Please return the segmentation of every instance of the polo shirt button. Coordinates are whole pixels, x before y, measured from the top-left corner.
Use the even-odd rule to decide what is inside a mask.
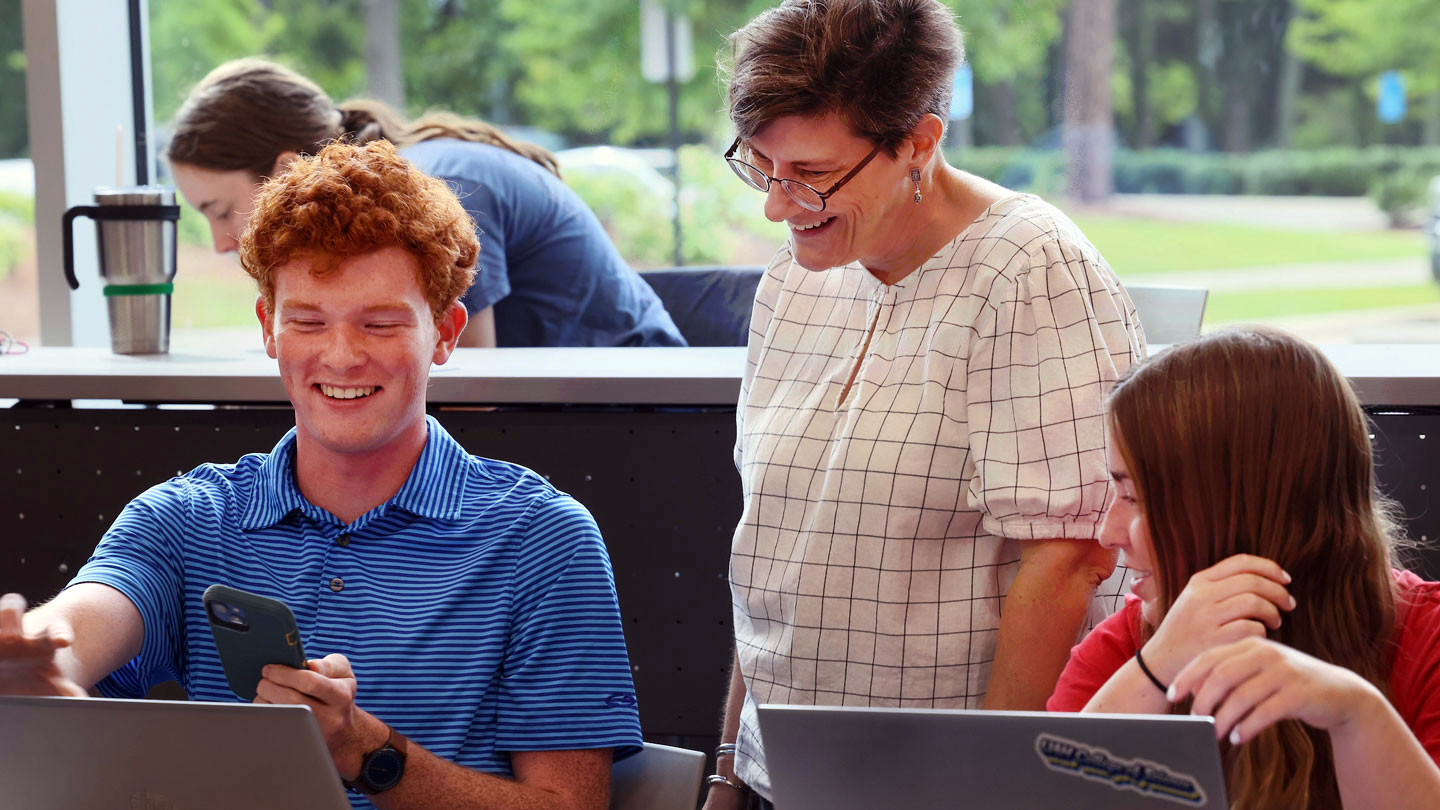
[[[332,591],[338,593],[344,589],[344,583],[342,579],[336,576],[329,581],[329,586]]]
[[[351,539],[349,534],[341,534],[336,539],[336,544],[341,547],[348,547]]]

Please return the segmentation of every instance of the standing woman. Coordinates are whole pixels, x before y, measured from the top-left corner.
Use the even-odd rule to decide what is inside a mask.
[[[793,0],[761,15],[731,37],[734,57],[727,103],[739,136],[725,156],[740,179],[763,193],[766,217],[789,224],[790,237],[771,262],[757,292],[738,413],[737,460],[745,499],[730,563],[736,656],[709,808],[737,807],[751,790],[765,801],[773,797],[755,711],[759,703],[1041,709],[1084,623],[1096,587],[1112,573],[1114,557],[1095,542],[1109,491],[1102,412],[1107,389],[1145,350],[1132,304],[1103,258],[1063,214],[1034,196],[1016,193],[950,166],[941,151],[954,73],[963,59],[961,37],[950,12],[936,0]]]
[[[463,299],[471,320],[461,339],[461,346],[677,346],[685,343],[655,293],[624,261],[584,202],[560,180],[554,156],[540,147],[512,140],[488,123],[441,112],[408,123],[380,102],[355,100],[336,105],[317,85],[285,67],[259,59],[240,59],[218,66],[198,84],[176,115],[166,153],[176,184],[189,203],[208,218],[217,252],[234,251],[250,214],[252,198],[261,181],[282,171],[297,154],[314,154],[328,142],[344,138],[358,144],[387,139],[424,172],[448,181],[475,222],[482,246],[474,283]]]
[[[1096,628],[1074,651],[1049,704],[1050,710],[1122,713],[1190,712],[1215,717],[1231,806],[1240,810],[1440,808],[1440,585],[1394,567],[1393,549],[1400,536],[1375,485],[1368,423],[1348,383],[1316,347],[1281,332],[1238,328],[1205,336],[1148,361],[1116,386],[1109,402],[1111,466],[1119,491],[1102,531],[1101,544],[1124,552],[1125,564],[1139,576],[1123,608]]]

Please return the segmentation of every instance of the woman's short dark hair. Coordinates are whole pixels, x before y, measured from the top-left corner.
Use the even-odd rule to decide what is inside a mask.
[[[728,109],[740,137],[748,140],[767,124],[784,116],[838,113],[858,135],[882,146],[891,157],[926,113],[948,121],[954,74],[964,58],[962,39],[952,14],[939,0],[787,0],[779,6],[763,13],[729,37],[732,62],[728,79]]]

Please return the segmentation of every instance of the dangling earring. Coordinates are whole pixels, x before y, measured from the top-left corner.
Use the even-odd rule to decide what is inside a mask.
[[[922,200],[923,196],[920,189],[921,174],[919,169],[912,167],[909,172],[909,176],[915,188],[913,202],[918,205]]]

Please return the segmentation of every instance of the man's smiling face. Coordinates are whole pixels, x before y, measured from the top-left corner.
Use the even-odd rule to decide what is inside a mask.
[[[281,377],[295,409],[301,447],[319,446],[334,454],[368,454],[383,450],[413,431],[424,431],[426,385],[431,364],[446,362],[458,333],[445,318],[438,327],[419,283],[416,260],[406,249],[389,247],[342,260],[334,271],[318,278],[310,272],[310,258],[300,258],[278,268],[274,275],[274,312],[268,316],[260,306],[267,354],[278,360]]]

